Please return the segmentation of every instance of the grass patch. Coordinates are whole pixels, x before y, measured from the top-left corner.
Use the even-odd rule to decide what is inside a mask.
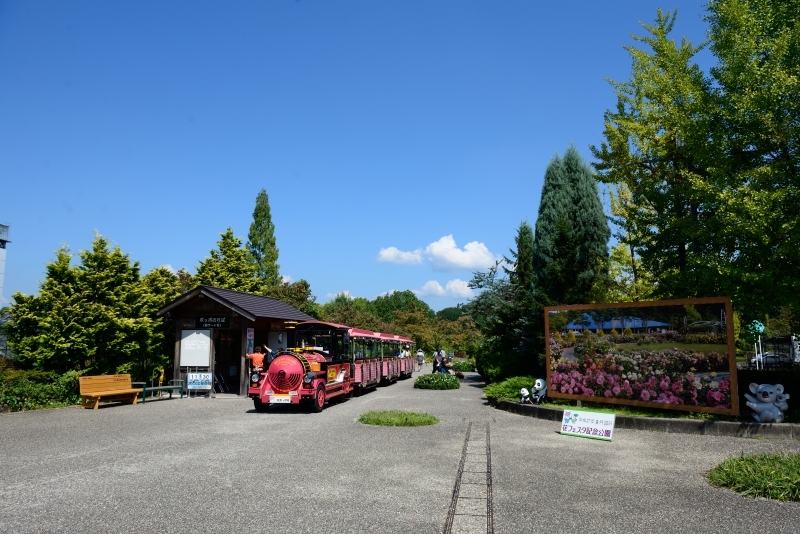
[[[449,374],[437,373],[432,374],[425,374],[418,377],[414,384],[414,388],[423,389],[434,389],[438,390],[455,389],[460,389],[460,382],[458,377]]]
[[[727,354],[727,345],[723,344],[680,343],[671,342],[673,343],[655,343],[639,345],[635,343],[618,344],[617,348],[624,351],[651,350],[655,351],[668,349],[671,350],[675,348],[689,350],[702,353],[716,352],[719,354]]]
[[[712,485],[729,488],[741,494],[752,497],[763,497],[783,501],[800,501],[800,453],[775,453],[752,456],[743,456],[728,458],[709,471],[706,475]]]
[[[430,414],[424,413],[390,410],[392,411],[370,411],[363,414],[359,417],[358,421],[363,424],[383,426],[396,426],[407,427],[433,425],[439,423],[439,419]]]

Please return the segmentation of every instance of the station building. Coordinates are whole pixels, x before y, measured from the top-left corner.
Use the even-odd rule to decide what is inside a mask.
[[[246,355],[252,352],[254,347],[266,345],[276,351],[281,348],[286,348],[286,321],[301,322],[315,319],[314,318],[275,298],[201,285],[161,308],[155,315],[175,319],[175,344],[174,379],[186,381],[188,373],[203,371],[212,373],[221,390],[231,394],[244,395],[247,390],[247,366]]]

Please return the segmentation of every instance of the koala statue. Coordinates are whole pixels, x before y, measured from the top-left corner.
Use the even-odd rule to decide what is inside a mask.
[[[532,389],[532,399],[535,404],[540,404],[546,395],[547,387],[546,380],[541,378],[537,378]]]
[[[521,396],[520,403],[524,404],[528,404],[531,403],[530,395],[529,391],[525,388],[521,388],[520,392]]]
[[[782,385],[778,384],[775,385],[751,383],[749,388],[753,395],[745,393],[744,395],[747,400],[746,405],[754,411],[753,416],[756,422],[765,423],[774,422],[778,423],[783,421],[783,412],[788,409],[788,405],[787,401],[790,395],[784,393],[784,389]]]

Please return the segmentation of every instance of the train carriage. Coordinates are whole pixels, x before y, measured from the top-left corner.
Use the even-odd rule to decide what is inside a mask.
[[[321,411],[329,398],[347,397],[382,384],[389,384],[401,377],[410,377],[413,370],[413,358],[400,358],[396,355],[406,345],[410,347],[414,342],[406,337],[379,333],[338,324],[318,321],[309,321],[291,326],[287,329],[289,349],[279,351],[266,370],[251,372],[248,394],[253,400],[255,409],[260,412],[266,411],[273,404],[307,404],[314,411]]]

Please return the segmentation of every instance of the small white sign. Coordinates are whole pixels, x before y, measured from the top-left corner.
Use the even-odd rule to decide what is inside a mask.
[[[290,396],[286,395],[274,395],[270,396],[270,403],[275,404],[291,403],[291,399]]]
[[[564,409],[561,430],[561,434],[611,441],[613,436],[613,432],[615,423],[615,414],[596,412],[580,409],[574,409],[568,410]]]
[[[212,386],[212,373],[208,372],[204,372],[200,373],[187,373],[187,386],[189,390],[210,390]]]

